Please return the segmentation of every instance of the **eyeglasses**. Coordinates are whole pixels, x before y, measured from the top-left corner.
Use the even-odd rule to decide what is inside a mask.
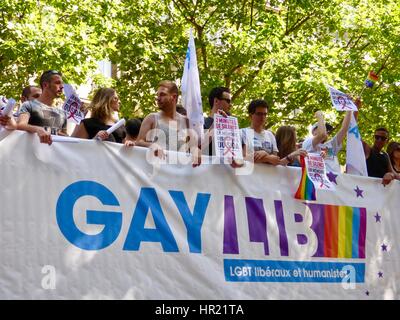
[[[267,116],[267,112],[255,112],[254,114],[257,116]]]
[[[377,140],[386,141],[387,139],[387,137],[378,135],[374,135],[376,141]]]

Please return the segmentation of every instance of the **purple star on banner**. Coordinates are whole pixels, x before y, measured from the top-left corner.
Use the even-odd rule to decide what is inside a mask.
[[[381,245],[382,251],[387,251],[387,245],[385,245],[384,243]]]
[[[363,199],[363,194],[362,196],[363,190],[361,189],[357,186],[356,185],[356,189],[352,189],[356,192],[357,199],[358,197],[362,197]]]
[[[328,178],[330,182],[334,182],[337,186],[337,182],[336,179],[338,175],[337,175],[330,171],[327,175]]]
[[[379,278],[383,278],[383,274],[380,270],[378,273]]]
[[[375,216],[374,216],[376,220],[376,222],[381,222],[381,217],[378,212],[377,212]]]
[[[369,296],[370,292],[368,290],[364,293],[368,296]]]

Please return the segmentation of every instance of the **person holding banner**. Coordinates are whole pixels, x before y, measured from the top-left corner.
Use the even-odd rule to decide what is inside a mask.
[[[319,121],[312,126],[312,136],[305,139],[302,146],[308,153],[318,153],[323,155],[327,171],[341,173],[340,166],[337,155],[342,148],[342,144],[348,130],[351,118],[351,111],[347,111],[342,123],[342,125],[339,131],[332,139],[328,140],[328,134],[334,129],[330,125],[325,123],[324,116],[321,111],[316,111],[315,116]]]
[[[262,100],[252,100],[248,107],[248,111],[251,121],[250,127],[241,129],[241,133],[243,150],[243,156],[246,158],[251,158],[256,163],[265,163],[275,165],[281,164],[281,161],[278,155],[278,150],[275,137],[271,131],[264,129],[266,122],[268,111],[268,105],[266,101]]]
[[[50,145],[52,143],[51,136],[52,134],[67,135],[66,127],[67,123],[67,118],[64,111],[53,106],[54,100],[62,96],[63,90],[63,82],[62,75],[60,72],[53,70],[48,70],[43,73],[40,78],[40,85],[43,93],[38,98],[31,101],[27,101],[22,104],[19,113],[17,124],[17,129],[26,131],[32,133],[37,133],[41,143],[46,143]]]
[[[136,143],[136,145],[153,149],[155,156],[165,160],[166,154],[163,150],[179,152],[191,152],[194,158],[193,165],[196,166],[200,164],[201,160],[201,154],[197,142],[198,140],[193,131],[189,129],[189,121],[187,117],[177,112],[176,109],[179,93],[178,88],[174,82],[166,80],[159,82],[157,93],[156,101],[160,111],[146,116],[142,123]]]
[[[277,129],[276,136],[277,147],[279,151],[278,155],[281,159],[281,164],[291,166],[301,167],[300,160],[300,156],[306,157],[308,152],[301,148],[297,148],[296,143],[296,129],[291,126],[282,126]]]
[[[84,139],[96,139],[104,141],[105,140],[113,142],[122,143],[126,134],[123,126],[117,129],[110,134],[106,131],[113,126],[117,121],[114,117],[114,112],[119,112],[120,102],[119,97],[114,89],[110,88],[99,88],[95,94],[93,99],[90,104],[88,109],[91,110],[91,117],[82,120],[78,126],[75,129],[71,136]]]
[[[210,91],[208,99],[211,109],[210,113],[208,117],[204,118],[204,129],[209,130],[205,137],[204,148],[205,154],[211,156],[215,155],[215,149],[213,141],[212,143],[213,135],[212,131],[214,120],[214,114],[220,114],[226,116],[230,115],[231,103],[231,96],[230,89],[225,87],[215,87]]]

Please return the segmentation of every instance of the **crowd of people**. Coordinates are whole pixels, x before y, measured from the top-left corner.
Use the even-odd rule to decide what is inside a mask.
[[[85,139],[94,139],[122,143],[128,147],[138,146],[150,148],[154,151],[154,155],[160,158],[166,158],[166,151],[175,151],[189,153],[193,156],[193,166],[201,165],[201,154],[212,156],[216,154],[213,141],[214,115],[219,114],[225,117],[231,115],[231,93],[229,88],[217,87],[211,90],[208,101],[211,109],[208,117],[204,117],[204,139],[200,139],[190,127],[190,123],[184,107],[178,105],[179,89],[173,81],[162,81],[158,87],[156,99],[159,110],[146,116],[143,120],[131,119],[122,127],[109,134],[107,130],[117,122],[120,102],[117,92],[111,88],[101,88],[97,90],[88,108],[88,116],[77,125],[70,136]],[[351,111],[347,111],[339,131],[329,139],[333,129],[325,120],[322,111],[315,112],[316,122],[312,127],[312,136],[306,138],[300,146],[293,126],[280,126],[275,134],[265,128],[268,116],[269,106],[265,100],[255,99],[248,105],[249,127],[240,129],[240,133],[244,159],[269,165],[300,166],[300,156],[306,157],[308,153],[317,153],[323,156],[327,171],[341,173],[338,155],[348,131],[351,118]],[[0,115],[0,125],[9,130],[22,130],[39,135],[40,142],[52,144],[52,135],[67,135],[67,115],[65,111],[54,106],[55,99],[62,97],[63,89],[62,73],[50,69],[40,76],[40,87],[28,86],[22,90],[20,109],[16,115]],[[368,173],[368,176],[382,178],[383,184],[388,184],[394,179],[400,180],[400,143],[391,140],[387,147],[387,152],[382,151],[390,139],[388,130],[382,126],[375,130],[373,146],[363,141],[363,145]],[[238,159],[233,159],[233,163],[236,167],[242,165]],[[358,99],[354,102],[360,107],[362,101]]]

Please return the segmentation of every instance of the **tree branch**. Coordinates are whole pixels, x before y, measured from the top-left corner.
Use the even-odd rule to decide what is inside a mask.
[[[232,101],[233,101],[250,85],[254,80],[262,69],[266,61],[267,60],[261,60],[258,65],[258,69],[253,72],[249,77],[249,80],[236,91],[232,96]]]

